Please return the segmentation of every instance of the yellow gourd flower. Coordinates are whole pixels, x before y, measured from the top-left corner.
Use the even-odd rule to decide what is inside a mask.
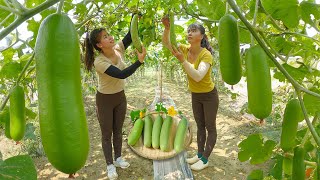
[[[146,114],[142,111],[140,111],[140,115],[139,113],[141,120],[145,115]]]
[[[174,116],[178,113],[177,112],[174,108],[173,106],[170,106],[168,110],[168,115],[173,116]]]

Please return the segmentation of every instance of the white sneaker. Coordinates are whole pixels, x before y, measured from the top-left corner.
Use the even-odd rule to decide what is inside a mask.
[[[197,157],[199,156],[197,155],[194,156],[190,158],[188,158],[186,159],[187,163],[191,164],[195,163],[201,159]]]
[[[107,166],[107,175],[109,179],[114,180],[112,179],[117,179],[118,175],[116,171],[116,167],[112,164],[111,164]]]
[[[116,160],[115,162],[114,160],[114,165],[117,167],[121,167],[123,169],[127,168],[131,165],[129,163],[122,159],[122,157],[118,157]]]
[[[202,160],[198,160],[195,164],[191,165],[191,169],[197,171],[199,171],[208,167],[209,163],[208,161],[205,165],[204,162]]]

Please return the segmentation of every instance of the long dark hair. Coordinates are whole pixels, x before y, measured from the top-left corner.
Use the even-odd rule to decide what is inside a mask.
[[[188,30],[189,31],[191,29],[198,29],[203,36],[203,39],[201,41],[201,47],[205,48],[213,55],[214,53],[213,49],[210,44],[208,40],[208,38],[206,34],[205,33],[205,28],[200,24],[192,23],[194,24],[189,25]]]
[[[106,30],[103,28],[99,28],[97,29],[92,30],[89,37],[89,32],[87,32],[85,42],[86,49],[85,58],[85,66],[88,71],[90,71],[92,68],[94,61],[94,49],[101,51],[101,50],[98,46],[97,48],[97,43],[99,43],[101,38],[101,32]]]

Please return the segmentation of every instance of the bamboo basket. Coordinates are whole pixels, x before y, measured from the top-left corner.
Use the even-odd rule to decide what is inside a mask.
[[[130,148],[137,154],[145,158],[155,160],[161,160],[171,158],[177,155],[178,154],[174,149],[172,146],[170,149],[172,149],[172,150],[168,152],[161,151],[160,149],[155,149],[151,147],[149,148],[144,146],[143,139],[143,131],[142,134],[140,138],[137,143],[133,146],[129,145]],[[169,138],[170,144],[173,146],[173,144],[178,124],[181,119],[178,115],[173,117],[173,122],[170,135]],[[185,148],[189,147],[192,141],[192,132],[190,126],[188,126],[188,128],[185,140]],[[151,115],[153,120],[154,121],[158,113],[156,112],[152,112],[148,114]],[[164,115],[162,114],[161,114],[163,118],[164,120]]]

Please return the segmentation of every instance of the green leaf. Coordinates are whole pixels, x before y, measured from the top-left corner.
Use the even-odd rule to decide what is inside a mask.
[[[248,30],[244,30],[243,28],[239,28],[239,39],[241,43],[245,43],[249,44],[251,42],[251,38],[250,33]]]
[[[13,79],[17,78],[22,70],[22,68],[20,64],[20,63],[13,61],[8,63],[7,63],[1,68],[0,73],[0,79],[2,78]]]
[[[12,61],[14,55],[16,51],[12,48],[11,48],[3,52],[2,51],[2,55],[4,56],[4,62],[6,63]]]
[[[125,28],[128,24],[129,23],[125,21],[121,21],[117,23],[119,29],[121,29]]]
[[[250,159],[251,155],[252,154],[248,151],[240,151],[238,154],[238,158],[240,162],[244,162]]]
[[[64,12],[68,12],[74,8],[74,4],[71,3],[73,2],[64,2],[64,7],[63,5]]]
[[[40,22],[35,21],[33,18],[27,21],[28,22],[28,26],[27,27],[29,31],[33,32],[33,36],[34,35],[36,36],[38,33],[40,25]]]
[[[261,134],[253,134],[249,136],[248,137],[248,138],[244,140],[238,145],[241,150],[240,151],[238,155],[238,159],[242,162],[250,159],[250,163],[253,164],[259,164],[264,162],[269,159],[270,159],[273,150],[276,145],[276,142],[271,140],[267,140],[264,144],[263,139]]]
[[[137,5],[139,1],[140,0],[132,0],[128,3],[128,7],[132,7]]]
[[[282,65],[289,74],[296,80],[300,83],[302,83],[302,82],[305,77],[309,77],[313,76],[313,75],[306,66],[301,66],[298,68],[292,67],[291,65],[287,64],[282,64]],[[277,71],[276,71],[274,75],[274,79],[275,78],[282,82],[286,79],[282,73],[283,72]]]
[[[86,14],[84,12],[88,11],[87,10],[86,6],[84,5],[86,4],[80,3],[78,4],[76,4],[76,10],[75,14]]]
[[[10,13],[10,12],[3,10],[1,10],[0,13],[0,20],[6,19],[4,18],[7,17]],[[0,5],[2,6],[6,6],[6,3],[2,0],[1,2],[0,0]]]
[[[140,116],[140,110],[132,110],[130,113],[130,115],[132,122],[136,122],[134,121],[137,120]]]
[[[142,39],[144,46],[149,46],[154,40],[154,36],[153,32],[154,30],[154,26],[150,26],[150,27],[146,29],[141,33],[143,36],[143,41]]]
[[[44,0],[26,0],[25,3],[26,7],[28,8],[32,8],[37,6],[46,1]]]
[[[38,114],[34,112],[30,109],[26,107],[25,110],[26,116],[31,119],[35,119],[37,115]]]
[[[103,2],[105,4],[107,4],[111,2],[118,4],[120,1],[121,0],[95,0],[96,3]]]
[[[175,25],[175,33],[180,34],[182,34],[184,38],[185,35],[185,33],[184,35],[185,31],[184,27],[183,27],[179,25]]]
[[[8,123],[6,122],[10,121],[10,117],[9,106],[6,106],[0,113],[0,123]]]
[[[0,164],[0,179],[19,179],[36,180],[37,178],[37,172],[34,164],[32,158],[28,155],[18,155],[20,156],[15,156],[7,159]]]
[[[271,40],[270,41],[270,42],[276,51],[280,54],[284,54],[286,55],[292,50],[293,46],[292,42],[288,41],[284,38],[281,36],[274,37],[270,36],[266,37]]]
[[[56,11],[56,9],[47,9],[43,11],[39,14],[42,16],[42,21],[44,19],[51,14],[55,13]],[[65,8],[66,4],[70,4],[65,2],[64,8]],[[71,8],[73,9],[74,8],[73,4]]]
[[[283,66],[290,75],[296,80],[300,82],[302,82],[303,79],[309,74],[310,74],[310,73],[306,66],[301,66],[298,68],[293,67],[288,64],[283,64]]]
[[[32,55],[33,54],[25,54],[21,56],[18,61],[20,62],[23,67],[24,67],[24,66],[28,61]]]
[[[25,133],[24,138],[25,139],[37,140],[35,133],[35,129],[36,129],[32,123],[27,123],[26,125],[26,129]]]
[[[247,5],[248,1],[244,0],[236,0],[236,4],[240,7],[244,6],[242,5]]]
[[[304,145],[304,148],[305,152],[312,152],[310,151],[314,150],[315,146],[312,144],[311,139],[308,139]]]
[[[38,31],[40,26],[40,22],[35,21],[33,18],[27,21],[28,23],[27,29],[32,32],[33,32],[33,39],[30,43],[31,46],[34,46],[35,45],[35,41],[38,34]]]
[[[220,0],[213,0],[209,1],[205,0],[197,0],[198,6],[201,13],[208,18],[212,20],[218,20],[223,16],[224,16],[226,8],[225,2],[223,2]]]
[[[293,28],[297,27],[299,23],[298,4],[298,0],[261,0],[262,4],[265,9],[274,19],[281,20],[284,24],[285,26],[289,28]]]
[[[144,36],[143,37],[143,42],[144,46],[149,46],[152,42],[153,40],[151,36],[147,35],[146,35]]]
[[[296,138],[296,140],[302,140],[303,139],[305,135],[308,130],[308,127],[304,127],[302,128],[297,131]],[[318,126],[315,127],[315,128],[317,132],[318,127],[317,129]],[[297,144],[299,144],[298,142]],[[319,129],[320,131],[320,128]]]
[[[302,1],[300,4],[301,12],[300,10],[301,14],[302,20],[306,22],[306,23],[313,24],[311,19],[311,15],[313,15],[315,19],[320,19],[320,5],[318,4],[317,4],[310,2],[306,1]]]
[[[275,69],[274,72],[273,78],[274,78],[280,81],[281,82],[285,82],[286,78],[282,73],[283,72],[281,72],[277,69]]]
[[[253,134],[249,136],[238,145],[238,147],[239,147],[243,150],[249,150],[253,147],[257,146],[261,146],[262,142],[263,144],[262,136],[259,134]],[[255,151],[256,149],[257,148],[253,148],[252,151]]]
[[[314,116],[316,112],[320,111],[320,98],[310,95],[305,93],[303,97],[304,104],[306,108],[309,115]],[[319,94],[320,94],[320,90],[319,89],[311,88],[310,90]]]
[[[259,152],[255,153],[252,157],[250,161],[251,164],[260,164],[270,159],[272,154],[272,152],[275,146],[276,146],[276,142],[271,140],[267,140],[263,146],[259,150]]]
[[[163,105],[162,103],[158,103],[157,102],[155,111],[159,112],[163,112],[167,114],[167,110]]]
[[[254,170],[248,175],[247,180],[263,180],[263,171],[261,170]]]

